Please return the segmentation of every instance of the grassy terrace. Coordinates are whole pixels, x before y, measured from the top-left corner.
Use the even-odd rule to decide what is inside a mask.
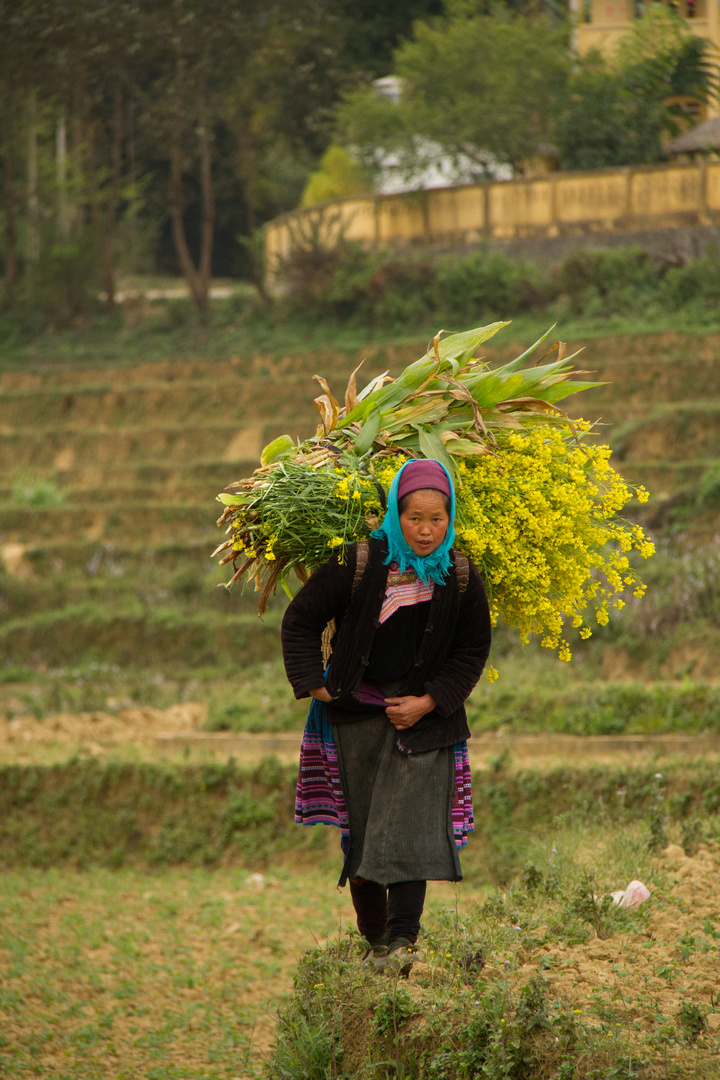
[[[82,336],[69,331],[22,346],[5,341],[0,442],[4,470],[0,483],[0,707],[13,717],[41,717],[58,710],[111,709],[116,701],[165,706],[193,699],[207,706],[210,727],[289,730],[301,722],[301,709],[290,702],[278,664],[277,623],[285,602],[281,595],[263,622],[256,620],[252,595],[215,588],[227,578],[208,558],[218,539],[216,493],[255,466],[262,445],[281,432],[303,434],[316,424],[314,373],[323,373],[338,390],[360,358],[368,375],[399,369],[422,353],[426,338],[362,343],[353,338],[320,330],[286,350],[280,330],[264,352],[252,328],[188,323],[176,329],[145,323],[136,328],[88,328]],[[669,332],[598,337],[589,324],[561,329],[571,348],[585,346],[579,363],[604,384],[571,402],[571,408],[600,423],[599,437],[611,443],[622,475],[649,486],[652,500],[642,509],[643,521],[658,543],[659,555],[644,568],[649,594],[641,605],[631,604],[588,643],[573,642],[576,659],[568,670],[533,646],[523,650],[500,628],[496,637],[496,663],[504,676],[495,688],[480,686],[473,701],[475,724],[589,729],[588,715],[610,715],[612,707],[586,708],[594,684],[628,679],[661,683],[659,691],[647,687],[644,707],[594,727],[626,729],[661,727],[678,706],[651,707],[672,692],[661,689],[679,679],[706,681],[716,676],[711,657],[719,647],[715,543],[720,505],[718,338]],[[521,319],[488,346],[488,359],[507,360],[544,328]],[[705,723],[714,728],[714,708],[708,708]],[[591,684],[578,697],[574,684]]]

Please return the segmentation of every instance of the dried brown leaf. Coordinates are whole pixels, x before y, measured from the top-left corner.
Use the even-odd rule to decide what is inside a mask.
[[[337,402],[326,395],[323,395],[313,400],[320,413],[322,421],[322,434],[326,436],[334,429],[338,418],[339,408]]]
[[[248,559],[233,576],[228,583],[228,587],[232,585],[238,581],[250,566],[254,560],[252,559]]]
[[[356,375],[364,362],[363,360],[352,373],[349,379],[345,393],[345,411],[346,415],[350,413],[355,406],[360,402],[357,393]]]
[[[266,581],[259,600],[258,607],[258,612],[261,617],[267,611],[269,597],[276,587],[277,580],[287,563],[287,558],[280,558],[274,563]]]
[[[332,394],[329,385],[324,377],[316,375],[312,375],[314,380],[318,381],[334,408],[339,411],[339,404]]]
[[[557,406],[542,399],[533,397],[520,397],[522,398],[507,399],[499,403],[495,407],[496,409],[504,412],[517,411],[542,411],[555,412],[567,419],[567,414]]]

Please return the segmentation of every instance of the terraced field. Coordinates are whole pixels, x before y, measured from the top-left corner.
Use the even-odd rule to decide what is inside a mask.
[[[272,714],[276,695],[278,602],[262,622],[256,617],[253,597],[215,587],[227,577],[209,559],[218,538],[216,493],[256,465],[261,447],[280,433],[305,434],[316,424],[314,372],[326,375],[339,394],[359,357],[346,352],[279,357],[231,358],[224,362],[170,361],[117,368],[56,365],[0,375],[0,616],[0,707],[8,716],[66,710],[121,708],[136,703],[165,706],[185,701],[208,702],[216,726],[242,725],[242,709]],[[649,487],[653,497],[643,513],[647,527],[667,544],[691,544],[711,553],[720,524],[720,338],[663,336],[592,341],[578,363],[607,384],[571,401],[571,409],[601,423],[601,438],[612,442],[622,474]],[[388,368],[394,373],[422,353],[422,345],[368,350],[364,371],[368,377]],[[501,337],[486,355],[503,362],[520,351]],[[302,710],[286,700],[281,727],[299,723]]]

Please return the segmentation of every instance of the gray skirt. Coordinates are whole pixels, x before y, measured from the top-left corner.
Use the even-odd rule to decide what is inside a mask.
[[[395,748],[396,731],[383,710],[370,719],[332,725],[337,748],[339,771],[349,819],[349,846],[340,880],[342,886],[348,878],[361,878],[386,885],[402,881],[425,880],[461,881],[462,874],[452,827],[451,811],[455,777],[454,748],[448,747],[419,754],[403,754]]]

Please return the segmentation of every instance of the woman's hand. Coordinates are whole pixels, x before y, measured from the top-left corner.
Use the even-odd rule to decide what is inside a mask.
[[[310,696],[322,702],[328,703],[332,701],[332,697],[324,685],[315,689],[309,691]]]
[[[390,721],[397,730],[402,730],[411,727],[423,716],[435,709],[436,703],[430,694],[426,694],[419,697],[415,696],[391,697],[386,698],[386,713]]]

